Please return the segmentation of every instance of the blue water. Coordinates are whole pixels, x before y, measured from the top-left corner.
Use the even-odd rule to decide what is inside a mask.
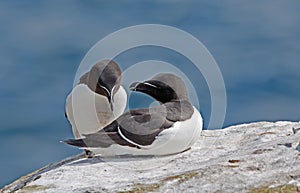
[[[237,0],[223,1],[142,1],[135,0],[128,4],[124,2],[115,3],[108,1],[29,1],[0,1],[0,8],[0,142],[1,146],[0,167],[0,187],[11,182],[19,177],[43,166],[79,152],[74,148],[59,143],[60,140],[72,137],[69,125],[64,116],[64,104],[66,96],[71,90],[76,69],[86,52],[99,40],[110,33],[127,26],[148,23],[155,23],[175,26],[190,33],[203,42],[213,55],[219,65],[225,81],[227,92],[227,112],[224,126],[240,123],[264,120],[299,120],[300,105],[299,101],[300,95],[299,87],[300,77],[300,1],[265,1],[255,0],[246,2]],[[168,50],[150,47],[130,50],[115,58],[124,70],[131,64],[150,59],[163,60],[178,66],[190,63],[186,58]],[[206,127],[210,118],[210,96],[204,79],[194,73],[195,69],[190,64],[181,69],[186,72],[196,86],[200,99],[200,104]],[[129,102],[130,108],[140,107],[151,101],[136,94]]]

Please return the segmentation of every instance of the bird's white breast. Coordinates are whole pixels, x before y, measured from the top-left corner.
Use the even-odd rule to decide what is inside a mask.
[[[121,115],[124,111],[126,106],[127,98],[126,93],[122,85],[114,97],[114,104],[113,102],[114,111],[112,112],[108,99],[104,96],[96,93],[91,90],[84,84],[79,84],[73,89],[71,94],[67,97],[66,106],[66,112],[69,120],[72,126],[72,128],[75,138],[80,138],[84,134],[94,133],[110,123],[117,117]]]
[[[201,115],[198,110],[194,106],[194,112],[191,118],[185,121],[181,122],[177,122],[170,128],[163,131],[157,136],[155,140],[151,145],[145,146],[141,146],[140,145],[141,149],[134,148],[126,146],[121,146],[117,144],[112,145],[107,148],[90,148],[96,154],[100,154],[104,156],[127,155],[125,154],[134,155],[166,155],[178,153],[183,151],[191,147],[196,141],[200,136],[202,129],[203,122]]]

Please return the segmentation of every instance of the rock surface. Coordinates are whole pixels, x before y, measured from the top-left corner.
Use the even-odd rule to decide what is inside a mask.
[[[69,158],[57,164],[53,164],[22,178],[3,188],[0,192],[8,192],[15,191],[19,193],[30,192],[150,192],[300,192],[300,122],[261,122],[234,126],[221,130],[208,130],[204,131],[195,145],[188,151],[176,155],[161,157],[135,157],[103,158],[99,157],[87,159],[80,155]]]

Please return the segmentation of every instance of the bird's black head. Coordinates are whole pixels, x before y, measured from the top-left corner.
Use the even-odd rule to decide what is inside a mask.
[[[96,93],[101,95],[106,96],[109,102],[112,103],[114,94],[119,90],[121,83],[122,77],[121,70],[118,64],[115,62],[111,60],[104,60],[95,64],[89,72],[83,75],[80,79],[80,83],[83,83],[87,85],[90,89]]]
[[[132,84],[131,84],[130,88],[131,90],[141,92],[149,95],[156,99],[158,101],[162,103],[184,100],[188,100],[188,96],[186,88],[184,82],[180,78],[173,74],[167,73],[160,73],[155,76],[151,79],[143,82],[136,82]]]

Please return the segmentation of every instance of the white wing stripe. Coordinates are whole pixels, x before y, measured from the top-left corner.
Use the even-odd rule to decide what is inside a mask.
[[[144,146],[136,143],[129,139],[125,137],[121,131],[119,125],[118,128],[118,132],[123,139],[130,143],[139,147],[144,147],[142,148],[147,149],[147,146]]]

